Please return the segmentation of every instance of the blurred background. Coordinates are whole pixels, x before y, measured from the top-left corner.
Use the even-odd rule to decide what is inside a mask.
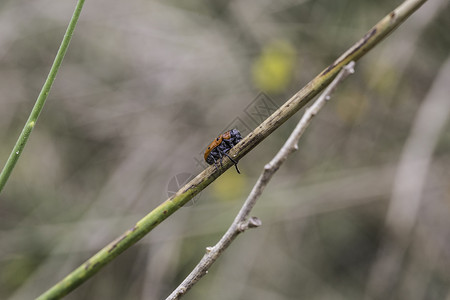
[[[230,1],[98,1],[86,2],[67,55],[32,136],[0,198],[0,299],[29,299],[38,296],[161,203],[182,184],[205,168],[202,151],[218,134],[235,127],[245,135],[346,50],[402,1],[334,1],[330,0]],[[448,0],[431,0],[356,65],[356,74],[346,79],[301,139],[299,151],[293,154],[273,179],[251,214],[262,219],[263,226],[240,235],[209,272],[183,299],[450,299],[450,125],[448,121],[450,25]],[[204,254],[205,247],[214,245],[230,224],[265,165],[279,149],[302,116],[299,112],[240,161],[241,176],[232,168],[189,203],[67,297],[71,299],[164,299],[187,275]],[[0,4],[0,164],[4,164],[24,124],[47,75],[74,8],[75,1],[24,0],[2,0]]]

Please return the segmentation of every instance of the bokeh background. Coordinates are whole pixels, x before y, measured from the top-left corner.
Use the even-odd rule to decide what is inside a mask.
[[[30,299],[39,295],[161,203],[175,187],[203,169],[202,150],[219,134],[234,125],[245,133],[257,126],[257,111],[264,117],[270,110],[259,102],[262,97],[276,107],[283,103],[368,31],[378,21],[402,1],[316,0],[242,1],[109,1],[86,1],[76,32],[37,126],[0,198],[0,299]],[[347,79],[301,139],[299,151],[281,168],[251,214],[260,217],[264,226],[241,235],[184,299],[450,299],[450,126],[446,118],[450,91],[449,86],[450,12],[447,0],[431,0],[356,65],[356,74]],[[241,175],[230,169],[187,205],[66,298],[71,299],[163,299],[181,282],[203,255],[206,247],[215,244],[228,227],[264,166],[284,142],[302,115],[297,114],[240,161]],[[74,8],[75,1],[25,0],[2,0],[0,4],[0,162],[3,166],[24,124],[45,79]]]

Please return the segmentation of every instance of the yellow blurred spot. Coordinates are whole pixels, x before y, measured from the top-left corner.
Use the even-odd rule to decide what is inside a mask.
[[[241,174],[237,174],[233,166],[228,171],[223,174],[212,186],[213,191],[214,195],[222,201],[232,201],[244,197],[245,180],[245,176]]]
[[[393,67],[389,65],[384,64],[374,64],[375,69],[372,68],[364,74],[367,79],[368,77],[369,87],[376,92],[381,95],[380,99],[386,101],[391,100],[394,93],[398,90],[397,87],[399,84],[400,79],[399,75],[398,70]],[[390,104],[389,102],[385,104]]]
[[[339,118],[343,121],[350,124],[355,123],[359,121],[364,117],[368,110],[369,102],[365,95],[357,91],[351,90],[353,91],[348,91],[343,94],[333,96],[337,98],[336,112]]]
[[[292,79],[294,70],[296,53],[295,49],[289,41],[285,40],[277,40],[265,45],[260,56],[253,61],[252,70],[252,78],[255,86],[263,91],[275,93],[284,91]]]

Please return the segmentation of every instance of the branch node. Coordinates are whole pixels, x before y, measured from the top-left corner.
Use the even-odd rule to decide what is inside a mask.
[[[355,73],[354,66],[355,66],[355,62],[353,61],[351,61],[351,62],[347,64],[344,68],[349,74],[351,74]]]
[[[262,221],[257,217],[251,217],[248,221],[248,228],[253,228],[260,227],[262,225]]]
[[[209,246],[207,247],[206,248],[206,253],[210,253],[213,249],[214,248]]]
[[[258,227],[262,225],[262,221],[258,218],[256,217],[252,217],[248,219],[248,220],[240,222],[237,227],[237,229],[239,232],[243,232],[248,229],[250,228],[254,228]]]

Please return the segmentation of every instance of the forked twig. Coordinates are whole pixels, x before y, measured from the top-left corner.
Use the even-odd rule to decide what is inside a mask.
[[[215,246],[206,248],[206,253],[194,269],[186,278],[165,300],[179,299],[183,295],[206,274],[211,266],[228,247],[238,235],[249,228],[253,228],[261,226],[262,222],[256,217],[248,217],[251,211],[267,185],[275,173],[286,160],[289,155],[298,149],[298,141],[305,131],[311,122],[313,117],[317,114],[330,98],[331,93],[335,90],[339,83],[343,81],[346,77],[354,72],[354,67],[355,63],[353,61],[345,66],[312,106],[308,108],[292,133],[286,142],[280,150],[270,162],[266,164],[262,173],[237,215],[233,222],[226,232]]]

